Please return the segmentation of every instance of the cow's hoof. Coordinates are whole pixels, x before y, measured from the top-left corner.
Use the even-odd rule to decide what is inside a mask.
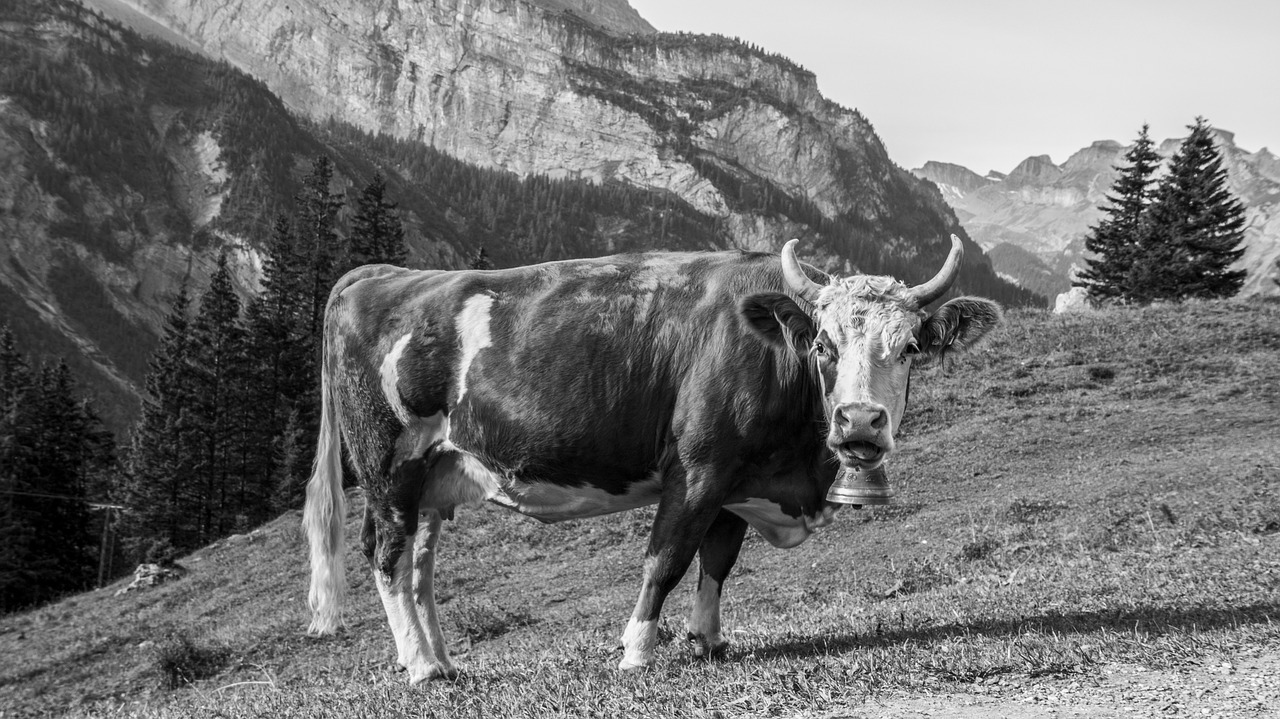
[[[409,668],[410,677],[409,684],[413,685],[437,679],[454,680],[459,676],[459,670],[451,663],[432,662],[422,666]]]
[[[641,669],[648,667],[652,662],[652,657],[640,657],[624,656],[618,666],[619,670],[624,671],[629,671]]]
[[[689,633],[686,638],[693,646],[693,653],[695,657],[707,659],[711,659],[719,657],[726,653],[729,643],[718,636],[710,637],[704,635]]]

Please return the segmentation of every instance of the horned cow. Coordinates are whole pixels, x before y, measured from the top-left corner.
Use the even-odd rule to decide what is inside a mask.
[[[414,271],[383,265],[361,267],[342,278],[331,292],[326,312],[320,438],[303,520],[312,550],[311,631],[322,634],[337,630],[344,593],[341,441],[367,498],[361,539],[396,643],[398,658],[413,682],[456,675],[439,622],[433,590],[435,550],[443,521],[460,505],[489,501],[547,522],[601,515],[657,503],[638,600],[622,635],[622,670],[653,663],[663,601],[698,555],[700,576],[687,629],[697,655],[723,651],[719,604],[723,585],[750,525],[777,547],[793,547],[831,520],[840,505],[824,499],[839,470],[875,470],[894,451],[912,365],[972,344],[1000,322],[1000,309],[987,299],[953,298],[931,313],[923,309],[946,293],[958,273],[963,247],[953,235],[951,255],[934,278],[915,288],[883,276],[832,277],[797,261],[794,239],[780,253],[648,253],[556,262],[497,271]]]

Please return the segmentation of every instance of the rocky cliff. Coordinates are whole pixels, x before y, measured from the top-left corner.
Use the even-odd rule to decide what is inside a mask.
[[[1115,167],[1124,163],[1125,145],[1106,139],[1076,152],[1061,165],[1054,165],[1048,156],[1029,157],[1003,179],[983,178],[960,166],[930,162],[912,172],[935,183],[974,240],[988,251],[998,273],[1049,296],[1068,290],[1070,271],[1081,261],[1089,228],[1101,218],[1099,207],[1106,204],[1106,196],[1116,178]],[[1280,256],[1280,161],[1266,148],[1251,153],[1236,146],[1232,132],[1215,129],[1215,137],[1228,174],[1228,185],[1246,206],[1245,254],[1237,266],[1249,272],[1241,295],[1277,294],[1275,262]],[[1167,160],[1182,142],[1176,138],[1160,142],[1158,152]]]
[[[567,0],[441,0],[408,3],[397,0],[292,0],[205,2],[200,0],[109,0],[144,15],[190,43],[264,81],[290,107],[311,118],[337,118],[373,132],[415,139],[477,165],[602,183],[615,180],[674,193],[700,211],[720,219],[733,245],[769,249],[819,223],[744,206],[741,189],[804,204],[828,219],[845,219],[880,233],[879,242],[920,245],[928,259],[941,255],[952,219],[944,204],[892,162],[864,116],[823,99],[811,73],[782,58],[725,38],[651,33],[623,0],[572,3]],[[890,227],[891,220],[917,215],[907,226]],[[826,248],[829,256],[847,255],[837,243]],[[986,261],[975,253],[975,267]]]

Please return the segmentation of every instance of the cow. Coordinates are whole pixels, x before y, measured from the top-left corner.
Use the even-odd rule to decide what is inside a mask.
[[[964,251],[953,234],[950,255],[934,278],[913,288],[887,276],[835,277],[798,262],[793,239],[780,252],[645,253],[561,261],[502,270],[416,271],[378,264],[345,274],[329,295],[324,324],[321,425],[303,521],[310,545],[312,634],[330,634],[340,626],[343,595],[343,447],[366,498],[361,540],[409,682],[455,677],[433,594],[435,551],[442,524],[461,505],[489,501],[546,522],[603,515],[657,503],[639,596],[623,634],[620,669],[644,668],[655,660],[659,615],[666,598],[698,555],[700,570],[687,632],[696,656],[715,656],[727,647],[720,627],[720,597],[749,525],[776,547],[794,547],[831,520],[840,505],[824,498],[840,471],[876,470],[893,453],[912,366],[972,345],[1001,321],[1000,307],[986,299],[961,296],[927,313],[924,309],[951,288]]]

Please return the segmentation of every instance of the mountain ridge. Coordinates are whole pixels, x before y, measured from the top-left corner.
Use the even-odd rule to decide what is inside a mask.
[[[1084,261],[1084,239],[1102,215],[1100,208],[1105,204],[1129,146],[1114,140],[1099,140],[1071,154],[1061,165],[1054,164],[1048,155],[1029,156],[1004,178],[985,177],[986,182],[958,182],[958,178],[972,178],[977,174],[959,165],[931,161],[911,172],[934,183],[975,241],[990,253],[995,269],[1003,276],[1049,296],[1068,291],[1072,271]],[[1237,146],[1233,132],[1214,128],[1214,136],[1227,172],[1227,185],[1246,207],[1245,254],[1235,266],[1248,272],[1241,295],[1280,295],[1274,279],[1277,275],[1275,264],[1280,257],[1280,163],[1266,147],[1251,153]],[[1177,150],[1183,138],[1170,138],[1157,143],[1157,151],[1165,161]],[[1002,251],[1001,246],[1016,247],[1022,252]]]

